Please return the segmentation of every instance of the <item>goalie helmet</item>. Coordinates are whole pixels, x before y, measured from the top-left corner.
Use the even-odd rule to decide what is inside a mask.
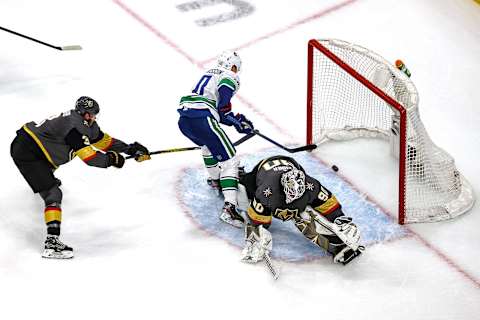
[[[98,103],[93,99],[87,96],[83,96],[79,98],[78,98],[75,104],[75,111],[81,115],[83,115],[86,113],[88,113],[92,115],[97,115],[100,111]]]
[[[286,196],[286,203],[288,204],[301,197],[304,193],[306,188],[305,185],[305,175],[303,171],[292,167],[292,169],[283,173],[281,177],[281,184],[283,187],[284,192]]]
[[[240,72],[242,63],[241,59],[237,53],[238,52],[232,51],[224,51],[217,59],[217,63],[218,67],[229,70],[234,66],[236,66],[237,70],[237,72]]]

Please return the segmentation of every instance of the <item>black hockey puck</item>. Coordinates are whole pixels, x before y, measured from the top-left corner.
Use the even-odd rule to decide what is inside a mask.
[[[337,166],[336,165],[332,165],[332,167],[331,167],[333,171],[337,172],[339,170]]]

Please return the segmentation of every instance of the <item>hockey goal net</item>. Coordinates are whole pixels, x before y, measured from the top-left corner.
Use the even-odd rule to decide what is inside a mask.
[[[314,143],[318,144],[328,141],[350,140],[357,138],[382,138],[390,142],[392,157],[398,158],[399,164],[398,180],[399,184],[398,219],[399,224],[418,222],[431,222],[453,218],[469,210],[475,201],[471,186],[456,168],[453,158],[446,152],[434,144],[428,135],[420,118],[418,108],[418,93],[411,79],[404,73],[375,53],[362,47],[338,40],[310,40],[308,46],[307,140],[307,144]]]

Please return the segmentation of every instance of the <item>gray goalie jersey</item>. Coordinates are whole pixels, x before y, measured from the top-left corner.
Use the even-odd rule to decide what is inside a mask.
[[[96,150],[106,151],[111,150],[118,152],[124,152],[128,149],[128,145],[121,141],[113,138],[101,131],[96,121],[90,125],[84,120],[82,116],[73,110],[69,110],[58,115],[46,119],[39,123],[31,122],[24,125],[22,129],[31,136],[53,168],[57,167],[68,162],[77,156],[89,165],[104,168],[108,166],[108,159],[107,155]]]
[[[316,211],[325,216],[341,209],[341,207],[334,195],[317,180],[305,174],[305,179],[306,189],[304,194],[299,198],[288,204],[286,202],[286,197],[280,182],[283,173],[290,170],[292,166],[305,172],[301,166],[292,158],[284,156],[275,156],[263,160],[256,165],[252,172],[240,177],[240,181],[246,188],[248,197],[250,201],[250,205],[247,211],[248,216],[252,223],[256,224],[269,225],[274,217],[286,221],[291,219],[295,219],[309,206]]]

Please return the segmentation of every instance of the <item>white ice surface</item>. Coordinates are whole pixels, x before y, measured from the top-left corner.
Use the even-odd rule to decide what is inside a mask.
[[[200,73],[199,67],[225,48],[238,48],[244,63],[239,96],[233,99],[234,108],[250,117],[258,129],[284,143],[303,144],[305,139],[306,45],[309,38],[338,38],[365,46],[392,61],[401,57],[410,69],[420,94],[420,113],[431,139],[454,156],[458,167],[476,191],[480,191],[480,171],[477,163],[480,156],[480,6],[472,0],[461,0],[251,1],[256,11],[248,17],[207,28],[196,27],[194,20],[203,16],[202,11],[182,13],[176,8],[182,1],[110,0],[59,1],[5,0],[0,1],[0,25],[56,45],[82,44],[83,51],[61,52],[0,31],[0,106],[2,113],[0,144],[1,183],[0,202],[0,319],[191,319],[262,319],[480,319],[480,260],[478,256],[480,240],[480,211],[478,201],[470,212],[452,221],[408,226],[414,236],[370,246],[357,262],[346,267],[332,264],[328,258],[302,263],[277,262],[281,269],[281,278],[274,283],[264,266],[239,263],[240,250],[198,229],[179,202],[178,178],[184,168],[199,167],[202,158],[195,152],[160,155],[145,163],[128,162],[122,170],[87,168],[78,158],[56,171],[64,186],[62,239],[77,250],[72,261],[53,261],[39,258],[44,238],[43,205],[39,195],[33,195],[9,157],[9,147],[17,129],[28,120],[39,120],[72,107],[77,96],[90,95],[100,102],[102,110],[99,123],[107,133],[131,143],[137,140],[155,150],[192,145],[178,132],[176,106],[181,95],[185,94]],[[337,165],[342,176],[392,214],[396,214],[396,165],[388,154],[388,146],[381,141],[324,145],[315,153],[324,163]],[[257,137],[237,149],[243,157],[271,146]],[[203,12],[206,16],[230,9],[222,3]],[[234,130],[226,129],[233,139],[239,138]]]

